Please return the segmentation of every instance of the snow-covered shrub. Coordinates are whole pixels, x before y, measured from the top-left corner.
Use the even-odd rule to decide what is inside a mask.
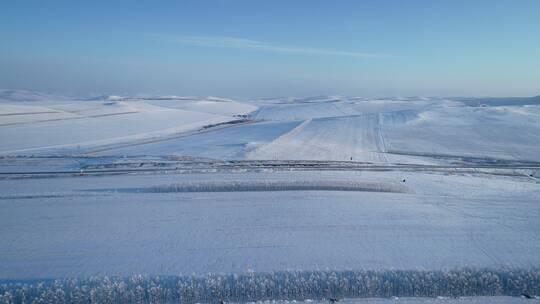
[[[446,271],[398,270],[376,271],[289,271],[269,273],[222,274],[211,274],[204,276],[175,276],[163,277],[138,275],[125,278],[93,277],[84,279],[72,279],[35,282],[9,282],[0,284],[0,304],[23,303],[185,303],[217,303],[221,301],[245,302],[267,300],[296,300],[334,298],[379,297],[489,296],[498,295],[517,296],[524,294],[540,295],[540,269],[525,270],[521,269],[484,269],[466,268]]]

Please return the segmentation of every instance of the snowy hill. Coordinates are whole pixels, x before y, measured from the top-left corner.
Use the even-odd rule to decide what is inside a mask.
[[[4,90],[4,95],[12,99],[35,101],[22,104],[17,101],[4,102],[0,114],[0,133],[4,144],[0,149],[0,154],[9,155],[42,154],[84,154],[99,151],[99,155],[142,155],[157,156],[174,155],[223,159],[266,160],[310,160],[355,161],[376,164],[444,164],[458,162],[473,162],[517,161],[540,162],[540,104],[540,97],[522,98],[461,98],[451,99],[431,97],[370,98],[338,96],[319,96],[304,98],[277,98],[243,102],[216,97],[144,96],[101,96],[85,100],[62,100],[52,101],[44,94]]]
[[[16,102],[37,101],[64,100],[68,99],[67,97],[48,94],[30,91],[21,90],[0,89],[0,102]]]
[[[145,96],[99,96],[83,99],[64,99],[28,92],[3,91],[4,100],[0,105],[0,239],[0,301],[25,298],[48,303],[57,295],[65,302],[141,302],[135,295],[171,302],[245,302],[281,299],[290,301],[350,297],[430,297],[491,296],[485,299],[456,298],[442,303],[463,303],[521,302],[514,296],[540,294],[540,204],[540,107],[538,97],[494,99],[418,97],[378,98],[330,96],[270,98],[245,102],[215,97]]]
[[[101,96],[88,99],[76,99],[60,98],[38,93],[4,90],[2,94],[4,100],[0,109],[0,134],[3,144],[0,148],[0,154],[18,155],[53,154],[74,154],[83,153],[109,146],[140,144],[142,142],[160,140],[183,133],[229,122],[240,122],[246,114],[256,109],[255,106],[227,99],[211,98],[202,99],[170,97],[144,97]]]

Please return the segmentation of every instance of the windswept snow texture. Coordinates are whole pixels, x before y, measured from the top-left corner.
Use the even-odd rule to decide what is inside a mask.
[[[388,163],[385,152],[385,144],[380,130],[379,115],[375,114],[335,117],[328,118],[308,119],[290,132],[280,137],[269,144],[256,149],[248,154],[249,159],[276,159],[341,160],[352,160],[375,163]]]
[[[2,102],[0,112],[1,155],[108,155],[112,156],[177,155],[230,160],[321,160],[352,161],[379,164],[446,164],[450,162],[474,160],[487,162],[500,161],[540,162],[540,107],[536,98],[482,99],[402,98],[370,99],[334,96],[323,96],[308,98],[283,98],[244,102],[212,97],[202,98],[169,96],[157,97],[108,97],[102,100],[54,101],[44,97],[42,101],[35,101],[38,94],[4,93],[14,99]],[[24,102],[19,102],[20,94],[34,101]]]
[[[530,161],[540,161],[540,108],[532,98],[530,105],[517,106],[471,107],[462,102],[442,99],[419,99],[376,100],[337,99],[330,101],[324,100],[319,103],[267,103],[251,115],[258,119],[283,120],[294,119],[304,120],[302,124],[269,144],[247,153],[248,159],[335,160],[350,160],[374,163],[409,163],[428,164],[443,163],[445,159],[473,157],[479,159],[490,159]]]
[[[0,103],[0,137],[2,141],[0,148],[0,154],[9,155],[65,155],[82,154],[106,147],[121,145],[123,146],[158,141],[190,131],[195,131],[205,127],[240,120],[236,115],[244,115],[253,110],[254,106],[226,100],[215,101],[211,100],[190,101],[182,100],[169,100],[168,103],[181,103],[181,106],[156,105],[147,100],[106,101],[84,100],[73,100],[71,101],[50,101],[17,103],[9,102]],[[213,103],[216,107],[212,108]]]
[[[530,178],[502,177],[487,175],[472,176],[392,171],[379,172],[313,171],[240,172],[234,173],[123,175],[12,179],[0,180],[1,195],[0,232],[0,279],[20,279],[145,274],[170,275],[198,273],[234,273],[250,271],[263,272],[282,270],[415,269],[451,269],[465,267],[527,269],[540,265],[540,209],[538,205],[540,185]],[[344,185],[378,185],[401,190],[388,192],[340,191],[337,186]],[[337,185],[332,191],[317,191],[313,188],[283,191],[277,185],[287,185],[287,181],[294,185]],[[247,191],[246,185],[265,185],[273,191]],[[198,187],[198,192],[181,191],[181,187],[163,187],[174,184]],[[214,192],[211,186],[220,187],[228,186],[227,192]]]
[[[104,149],[94,155],[125,155],[130,156],[153,155],[194,155],[201,157],[219,159],[236,160],[245,159],[245,154],[285,134],[302,122],[296,121],[285,121],[283,122],[266,122],[242,124],[189,136],[184,136],[172,139],[139,145],[128,145],[118,148]]]
[[[537,99],[401,98],[370,99],[354,97],[326,96],[239,101],[213,97],[143,96],[133,97],[111,96],[76,100],[18,91],[0,91],[0,300],[9,303],[29,294],[46,302],[75,296],[95,302],[156,302],[155,294],[171,301],[198,302],[319,299],[331,297],[449,296],[517,296],[521,293],[538,293],[540,256],[540,107]],[[520,302],[521,298],[468,298],[464,303]]]

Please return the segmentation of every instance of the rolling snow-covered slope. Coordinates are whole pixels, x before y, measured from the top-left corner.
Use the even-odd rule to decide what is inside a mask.
[[[211,97],[100,97],[84,100],[56,99],[13,96],[0,101],[0,303],[22,298],[45,302],[58,296],[66,302],[137,302],[138,297],[185,303],[230,301],[297,300],[349,297],[515,296],[540,294],[540,108],[535,99],[512,100],[421,98],[395,98],[373,99],[330,96],[267,99],[243,102]],[[466,303],[501,301],[521,302],[521,298],[465,298]]]
[[[291,131],[275,140],[271,143],[249,153],[248,157],[252,159],[289,159],[298,160],[305,159],[318,160],[322,159],[329,160],[350,160],[380,163],[386,163],[384,142],[379,131],[379,117],[376,113],[363,115],[308,119]]]
[[[430,156],[452,156],[509,160],[540,161],[540,106],[519,107],[490,107],[472,108],[466,107],[444,108],[436,108],[414,113],[414,115],[396,115],[396,113],[383,113],[382,129],[384,134],[387,152],[394,154],[421,155]]]
[[[236,273],[250,271],[311,270],[450,269],[463,267],[512,268],[527,268],[540,265],[540,233],[538,200],[540,188],[532,179],[488,176],[460,176],[444,174],[389,172],[268,172],[256,172],[80,177],[69,177],[45,179],[0,180],[1,235],[0,253],[0,279],[15,279],[144,274]],[[286,189],[291,185],[312,185],[311,191]],[[336,191],[344,185],[359,185],[350,191]],[[316,186],[336,185],[328,191],[316,191]],[[267,189],[249,190],[254,185],[261,187],[266,183]],[[380,191],[370,190],[378,182]]]
[[[247,159],[296,160],[324,160],[366,162],[379,164],[402,163],[433,164],[434,162],[412,156],[392,154],[387,153],[386,140],[382,131],[382,125],[380,120],[381,114],[369,114],[322,118],[308,119],[291,131],[268,144],[257,148],[247,154]]]
[[[168,108],[174,108],[191,111],[216,114],[221,115],[227,115],[231,116],[238,115],[246,115],[258,108],[251,104],[236,101],[228,99],[224,99],[208,97],[200,99],[198,98],[182,99],[181,102],[171,102],[171,100],[148,100],[148,103]]]
[[[202,109],[195,110],[161,106],[155,105],[148,101],[79,101],[70,101],[49,102],[4,103],[0,104],[0,137],[2,141],[0,148],[0,154],[9,155],[64,154],[74,154],[81,153],[96,147],[118,143],[135,143],[142,140],[156,139],[238,119],[233,115],[243,115],[253,107],[230,101],[221,101],[219,107],[215,108],[210,107],[209,112]]]
[[[103,149],[93,155],[110,156],[118,155],[131,156],[154,155],[184,155],[218,159],[237,160],[246,159],[246,154],[260,146],[270,143],[275,139],[288,132],[302,122],[298,121],[278,121],[276,122],[266,122],[242,124],[200,133],[141,145],[139,144],[128,145],[118,148]]]
[[[0,111],[0,136],[3,144],[0,148],[0,154],[19,155],[75,154],[110,155],[178,155],[221,159],[280,160],[319,160],[352,161],[379,164],[443,164],[458,160],[487,162],[502,161],[540,162],[540,108],[535,99],[520,99],[518,106],[511,100],[494,99],[493,107],[486,98],[474,103],[474,99],[412,98],[397,98],[373,99],[342,97],[285,98],[244,102],[212,97],[202,98],[167,96],[163,97],[110,97],[99,100],[57,101],[3,102]],[[218,125],[231,120],[242,124]],[[208,125],[220,127],[207,129]]]
[[[460,158],[470,158],[496,160],[540,161],[540,107],[535,105],[484,107],[469,107],[460,102],[440,99],[422,100],[391,100],[353,101],[347,100],[330,102],[293,104],[286,103],[262,105],[260,109],[253,114],[254,117],[274,120],[299,119],[304,120],[301,125],[271,142],[246,154],[249,159],[271,159],[350,160],[375,163],[412,163],[425,164],[442,163],[445,159]]]

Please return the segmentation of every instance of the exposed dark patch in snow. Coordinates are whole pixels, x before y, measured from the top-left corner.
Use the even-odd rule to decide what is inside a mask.
[[[397,184],[378,182],[335,181],[331,180],[306,181],[298,180],[281,181],[239,180],[237,181],[209,181],[187,182],[143,188],[100,189],[91,191],[150,193],[192,192],[231,192],[276,191],[357,191],[380,192],[403,193],[408,193],[413,191],[403,185]]]

